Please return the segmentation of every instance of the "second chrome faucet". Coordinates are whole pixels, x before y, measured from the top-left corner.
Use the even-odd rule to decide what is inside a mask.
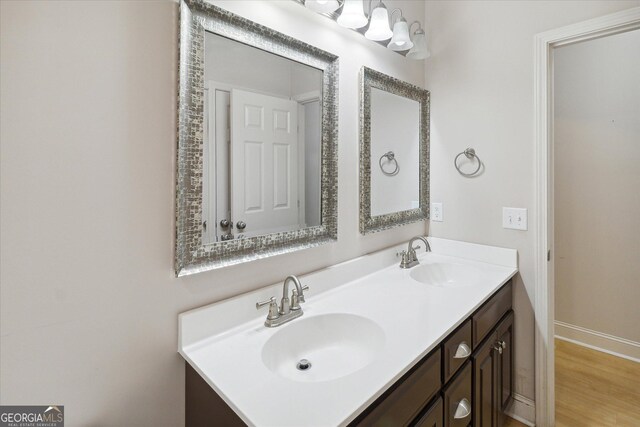
[[[416,236],[409,240],[407,252],[403,250],[400,254],[402,258],[401,257],[400,268],[406,269],[411,268],[419,264],[419,262],[417,258],[416,249],[421,248],[418,246],[414,248],[413,243],[417,240],[421,240],[425,245],[425,249],[427,252],[431,252],[431,248],[429,243],[425,237],[420,236]]]
[[[290,275],[285,280],[283,284],[283,294],[279,307],[275,297],[272,297],[268,300],[256,303],[256,309],[269,305],[269,311],[265,322],[265,326],[270,327],[276,327],[301,316],[303,313],[300,303],[305,303],[304,291],[309,289],[308,286],[303,286],[295,275]],[[289,298],[289,282],[293,282],[295,287],[292,292],[291,301]]]

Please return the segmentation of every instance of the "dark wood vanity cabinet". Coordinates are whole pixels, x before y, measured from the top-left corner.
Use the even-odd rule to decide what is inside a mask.
[[[399,427],[502,427],[505,411],[513,396],[513,321],[511,280],[490,297],[487,301],[408,372],[351,422],[351,426]],[[186,427],[212,425],[241,425],[242,421],[187,363],[186,412]],[[210,423],[215,420],[224,420],[224,424]]]
[[[421,411],[433,397],[440,393],[441,385],[441,356],[440,349],[436,348],[390,388],[372,405],[359,416],[352,424],[359,426],[394,427],[408,425],[418,417]]]
[[[514,335],[513,331],[514,321],[514,315],[512,310],[509,313],[497,328],[497,334],[498,342],[503,349],[503,353],[499,353],[498,362],[498,371],[499,375],[498,380],[500,412],[504,411],[510,403],[513,398],[514,382],[514,354],[513,350],[514,346]]]
[[[502,426],[504,419],[504,411],[512,399],[513,389],[513,311],[510,311],[496,327],[474,354],[473,359],[474,381],[474,427],[481,427]]]
[[[474,427],[481,426],[498,426],[497,415],[498,402],[497,393],[498,354],[495,348],[497,340],[497,333],[493,332],[488,338],[475,352],[473,358],[473,365],[474,387],[473,398]]]
[[[504,416],[504,410],[512,399],[513,381],[513,329],[512,286],[510,281],[497,291],[475,312],[441,342],[439,346],[421,361],[417,366],[431,366],[433,371],[435,354],[441,354],[441,381],[432,380],[432,387],[423,384],[424,390],[419,396],[413,396],[410,404],[395,390],[402,390],[404,382],[413,382],[412,373],[416,368],[409,372],[349,425],[354,426],[372,426],[381,427],[394,426],[429,427],[501,427]],[[401,408],[404,418],[395,416]],[[436,384],[439,390],[433,398],[434,389]],[[410,419],[407,414],[419,414]]]

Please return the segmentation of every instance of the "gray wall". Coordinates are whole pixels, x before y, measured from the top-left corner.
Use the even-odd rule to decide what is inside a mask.
[[[184,418],[184,363],[177,353],[177,313],[283,280],[287,274],[301,274],[401,242],[426,231],[422,223],[364,237],[358,233],[358,72],[363,64],[420,86],[424,83],[424,63],[411,62],[289,1],[275,2],[232,1],[223,3],[228,9],[340,56],[339,207],[338,243],[176,280],[173,271],[178,15],[177,3],[155,1],[33,1],[1,1],[0,6],[1,143],[0,234],[0,404],[65,404],[68,426],[181,426]],[[401,1],[408,16],[423,17],[423,3]]]
[[[534,399],[534,325],[533,308],[535,279],[534,256],[535,217],[534,212],[534,154],[533,131],[534,116],[533,85],[534,34],[639,5],[640,1],[630,1],[481,1],[426,1],[425,19],[432,55],[426,62],[426,88],[431,91],[431,194],[433,202],[443,202],[444,222],[431,222],[430,235],[518,249],[520,274],[516,280],[514,290],[516,349],[516,393]],[[453,157],[469,146],[474,147],[487,167],[482,177],[471,179],[462,178],[452,166]],[[529,230],[524,232],[501,228],[502,207],[521,207],[529,209]]]
[[[640,30],[555,49],[554,56],[555,234],[556,320],[573,325],[640,343],[640,222]]]

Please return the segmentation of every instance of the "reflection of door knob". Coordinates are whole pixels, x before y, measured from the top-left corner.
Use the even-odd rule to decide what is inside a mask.
[[[224,241],[230,240],[234,239],[234,235],[230,233],[226,234],[222,234],[221,236],[221,240]]]
[[[224,219],[220,221],[220,226],[223,228],[227,228],[230,224],[229,220],[225,219]]]
[[[236,225],[236,227],[240,230],[242,230],[246,228],[246,223],[243,221],[238,221]]]

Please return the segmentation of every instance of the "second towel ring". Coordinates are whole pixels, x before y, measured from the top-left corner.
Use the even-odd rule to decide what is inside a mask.
[[[480,170],[482,166],[482,163],[480,159],[473,148],[467,148],[462,152],[457,155],[454,159],[454,165],[458,172],[462,175],[467,177],[471,177],[477,174]],[[465,155],[469,160],[476,159],[478,163],[476,170],[470,173],[466,173],[461,170],[457,163],[458,159],[461,155]]]
[[[393,151],[388,151],[388,152],[382,155],[379,160],[379,165],[381,170],[384,175],[389,176],[394,176],[398,174],[399,170],[399,165]],[[390,162],[394,162],[395,163],[395,167],[393,171],[389,172],[388,172],[384,170],[382,162],[383,162],[383,158],[388,158],[386,159]]]

